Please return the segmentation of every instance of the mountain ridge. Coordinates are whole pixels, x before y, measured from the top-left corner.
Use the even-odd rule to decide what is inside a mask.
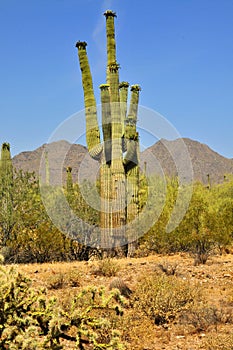
[[[161,139],[140,154],[140,165],[142,169],[149,159],[155,166],[156,172],[170,176],[175,176],[179,173],[178,169],[183,160],[182,155],[186,154],[186,158],[189,157],[193,168],[193,180],[207,183],[209,180],[214,183],[219,183],[223,181],[225,174],[233,174],[233,159],[224,157],[212,149],[207,145],[198,141],[187,138],[179,138],[174,140]],[[62,181],[65,182],[66,170],[67,167],[72,167],[72,173],[74,182],[78,182],[78,177],[85,178],[95,179],[98,173],[99,163],[93,160],[89,155],[86,147],[79,144],[71,144],[67,141],[61,140],[55,142],[43,145],[32,151],[24,151],[13,157],[13,164],[16,169],[21,169],[24,171],[34,171],[38,176],[40,167],[42,154],[47,151],[50,170],[50,174],[51,184],[58,184],[58,174],[62,173]]]

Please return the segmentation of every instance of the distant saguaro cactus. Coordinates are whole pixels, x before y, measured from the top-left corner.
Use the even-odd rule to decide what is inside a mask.
[[[2,144],[1,153],[0,166],[1,178],[7,182],[7,184],[12,184],[13,180],[13,168],[10,149],[10,144],[5,142],[5,143]]]
[[[129,82],[119,82],[119,65],[116,60],[116,47],[114,21],[116,15],[112,10],[107,10],[104,14],[106,18],[107,50],[107,75],[105,84],[100,85],[101,95],[102,117],[102,127],[103,143],[101,143],[101,133],[98,125],[96,101],[94,94],[92,78],[86,51],[87,42],[78,41],[76,45],[78,49],[79,60],[82,76],[82,82],[84,94],[86,125],[86,140],[89,153],[93,158],[99,160],[101,164],[100,169],[101,221],[101,247],[107,249],[114,246],[119,253],[123,253],[122,247],[127,247],[127,254],[132,256],[137,240],[137,232],[135,232],[137,225],[133,225],[134,229],[130,229],[130,226],[133,221],[137,220],[139,208],[138,192],[139,184],[139,138],[136,127],[140,87],[139,85],[131,85],[131,98],[128,114],[127,111],[127,105]]]
[[[72,166],[71,168],[70,166],[66,168],[67,177],[66,180],[66,189],[68,194],[73,194],[73,186],[72,171]]]
[[[3,143],[1,148],[0,171],[0,200],[1,206],[0,210],[1,214],[0,217],[4,219],[1,221],[0,240],[3,247],[9,238],[12,226],[13,214],[13,204],[12,200],[13,192],[13,166],[11,156],[10,147],[10,143]]]

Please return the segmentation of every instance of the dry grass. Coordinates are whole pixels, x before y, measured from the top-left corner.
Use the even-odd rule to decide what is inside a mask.
[[[129,299],[119,326],[124,342],[128,345],[127,349],[144,350],[151,350],[164,349],[168,350],[177,349],[187,350],[208,349],[219,349],[228,350],[232,349],[232,337],[230,333],[232,328],[233,318],[233,254],[211,257],[205,265],[193,266],[193,259],[184,254],[167,256],[150,256],[146,258],[110,260],[109,265],[103,269],[104,264],[97,261],[64,263],[20,265],[17,268],[31,278],[33,287],[39,288],[44,287],[48,288],[48,295],[57,297],[64,306],[68,305],[70,298],[84,287],[92,285],[109,287],[114,275],[122,279],[133,292]],[[142,280],[146,276],[147,280],[153,276],[161,280],[172,281],[179,291],[179,284],[185,288],[189,286],[189,291],[197,286],[201,293],[201,301],[195,295],[187,304],[185,309],[181,312],[179,308],[174,317],[173,316],[164,323],[156,325],[154,318],[144,312],[140,300],[145,301],[145,294],[142,290]],[[172,284],[163,290],[169,294]],[[175,269],[174,275],[168,271]],[[175,312],[171,307],[168,312]]]

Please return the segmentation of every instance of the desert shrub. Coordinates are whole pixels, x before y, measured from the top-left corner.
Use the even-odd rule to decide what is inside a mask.
[[[73,270],[71,271],[67,271],[65,274],[61,272],[53,272],[50,277],[48,282],[47,283],[47,288],[50,289],[55,289],[53,290],[61,289],[65,287],[76,287],[80,285],[81,275],[79,271]]]
[[[143,277],[138,284],[134,296],[134,306],[152,319],[153,319],[156,324],[164,324],[176,319],[178,315],[190,306],[198,296],[198,292],[196,288],[190,286],[190,284],[186,281],[180,280],[173,276],[168,276],[164,274],[160,275],[155,275]]]
[[[198,332],[205,331],[211,326],[217,326],[217,324],[222,322],[223,320],[223,315],[220,309],[219,311],[215,306],[211,306],[205,303],[206,302],[200,302],[202,303],[195,304],[187,310],[180,316],[179,321],[181,324],[190,325],[193,327],[193,331]]]
[[[120,267],[118,263],[114,260],[110,258],[105,258],[107,259],[100,260],[98,263],[97,268],[96,266],[93,270],[93,273],[97,275],[100,275],[108,277],[116,276],[116,275],[120,269]]]
[[[48,299],[45,290],[36,291],[31,286],[31,282],[12,268],[0,267],[0,349],[7,349],[11,350],[22,349],[29,350],[56,349],[107,349],[112,350],[124,348],[120,340],[120,335],[117,329],[117,320],[122,314],[122,308],[123,300],[119,293],[115,290],[110,293],[106,292],[104,288],[96,288],[92,287],[82,290],[70,303],[69,311],[67,313],[55,298]]]
[[[47,284],[47,288],[50,289],[55,289],[53,290],[62,289],[65,285],[65,279],[64,274],[60,273],[52,275],[51,276],[48,283]]]
[[[231,334],[215,334],[214,336],[208,335],[201,345],[201,349],[210,350],[232,350],[233,348],[233,335]]]
[[[162,263],[158,264],[158,268],[168,276],[171,276],[176,274],[177,269],[178,265],[177,264],[173,264],[166,262],[168,261],[163,261]]]
[[[81,275],[79,271],[73,270],[66,273],[66,277],[65,277],[67,285],[70,287],[76,287],[80,285]]]

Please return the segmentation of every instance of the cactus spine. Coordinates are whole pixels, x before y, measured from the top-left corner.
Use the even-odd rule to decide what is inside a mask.
[[[128,246],[128,255],[132,255],[137,237],[137,233],[134,226],[133,233],[129,229],[131,221],[137,219],[139,207],[138,198],[139,176],[139,139],[136,127],[140,87],[136,85],[131,86],[131,98],[128,116],[127,113],[127,104],[129,83],[125,82],[119,83],[119,66],[116,60],[116,47],[114,22],[116,15],[113,11],[107,10],[104,14],[106,21],[107,51],[107,60],[106,83],[101,85],[102,124],[103,146],[100,141],[100,133],[97,120],[96,104],[93,89],[92,79],[86,51],[87,43],[78,41],[76,45],[78,52],[80,67],[82,75],[82,82],[84,93],[86,124],[86,137],[88,150],[91,156],[101,161],[100,174],[101,214],[101,244],[102,248],[111,246],[118,247],[118,252],[124,252],[120,247],[126,246],[128,239],[131,243]]]

